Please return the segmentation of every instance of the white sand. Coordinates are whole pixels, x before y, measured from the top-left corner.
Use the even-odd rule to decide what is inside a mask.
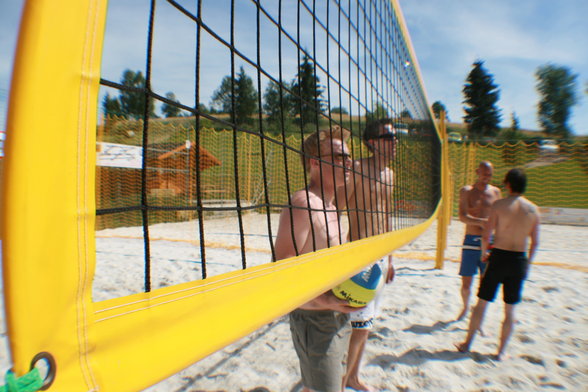
[[[499,363],[491,358],[496,351],[503,308],[501,297],[489,307],[484,324],[485,337],[477,337],[469,354],[456,353],[453,344],[464,339],[468,321],[451,322],[460,311],[458,263],[447,261],[443,270],[434,270],[436,231],[434,226],[413,243],[395,252],[396,280],[387,288],[382,312],[368,341],[362,373],[366,382],[382,391],[585,391],[588,384],[588,310],[586,296],[588,289],[588,229],[580,227],[543,225],[540,249],[525,286],[522,303],[516,307],[517,323],[507,351],[511,358]],[[300,390],[298,363],[290,338],[287,318],[282,318],[152,387],[147,391],[251,391],[258,386],[274,392]],[[95,301],[142,291],[141,241],[127,238],[140,236],[140,229],[101,230],[97,238],[98,263],[94,294]],[[153,242],[153,288],[201,277],[199,246],[195,246],[198,236],[195,222],[159,225],[150,234],[166,240]],[[207,259],[210,275],[240,267],[240,245],[236,222],[218,219],[206,222]],[[249,266],[269,260],[266,218],[252,214],[245,219],[247,255]],[[455,220],[450,227],[446,260],[458,260],[464,225]],[[0,372],[9,369],[4,326],[0,341]],[[272,228],[274,236],[277,228],[273,217]]]

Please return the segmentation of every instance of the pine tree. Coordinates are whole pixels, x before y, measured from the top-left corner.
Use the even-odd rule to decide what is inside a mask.
[[[235,89],[237,101],[235,108],[235,122],[238,124],[250,124],[254,121],[251,116],[257,111],[258,105],[258,94],[254,87],[252,79],[246,75],[242,66],[240,69],[237,79]]]
[[[118,98],[122,109],[122,114],[126,117],[131,117],[137,119],[141,119],[144,117],[145,107],[145,100],[146,96],[144,90],[146,86],[146,81],[141,72],[141,71],[134,72],[134,71],[128,69],[123,72],[121,84],[136,90],[121,90]],[[153,97],[148,97],[148,117],[157,117],[154,112],[155,107]]]
[[[446,121],[449,121],[449,118],[447,110],[444,104],[440,101],[435,101],[432,105],[432,110],[436,119],[440,119],[440,112],[443,111],[445,112],[445,117]]]
[[[493,76],[487,72],[483,65],[483,61],[477,61],[473,63],[473,68],[469,74],[463,89],[464,96],[465,112],[464,121],[468,126],[469,135],[475,140],[485,137],[491,137],[496,135],[501,118],[500,111],[496,106],[499,96],[498,86],[493,81]]]
[[[174,105],[166,103],[163,103],[161,107],[161,111],[166,118],[175,117],[179,117],[181,113],[182,110],[178,107]],[[179,103],[179,102],[173,92],[169,92],[167,93],[166,94],[166,98],[171,101]]]
[[[527,147],[524,145],[517,145],[518,142],[524,138],[520,130],[520,126],[519,119],[513,111],[511,114],[511,123],[510,127],[502,130],[500,134],[500,137],[505,143],[501,149],[503,159],[506,165],[511,166],[517,166],[523,163],[524,154],[520,152]]]
[[[293,99],[294,105],[294,113],[299,116],[300,122],[302,126],[308,123],[313,123],[317,121],[317,117],[325,111],[326,106],[322,97],[324,90],[320,83],[319,78],[315,75],[313,62],[305,55],[302,62],[299,66],[297,78],[292,83],[292,91],[294,95]]]
[[[377,102],[374,107],[372,112],[367,111],[366,116],[366,122],[375,121],[380,119],[384,119],[389,117],[389,113],[385,106],[381,102]]]
[[[280,126],[282,119],[282,111],[283,113],[283,119],[286,123],[293,115],[294,109],[292,103],[292,99],[288,91],[289,87],[288,83],[286,82],[281,90],[281,99],[280,96],[280,86],[271,80],[266,89],[264,95],[264,102],[263,106],[264,112],[267,116],[267,120],[270,124]]]
[[[405,109],[401,111],[400,116],[401,120],[405,121],[414,119],[412,115],[410,111],[411,110]]]
[[[257,103],[258,97],[257,92],[254,87],[252,79],[246,73],[241,65],[237,77],[233,79],[229,76],[224,77],[219,88],[213,94],[211,104],[212,108],[218,110],[219,112],[233,114],[233,105],[234,103],[235,124],[248,124],[253,121],[251,117],[257,109]],[[234,87],[234,100],[232,91]]]
[[[578,101],[576,90],[577,88],[576,75],[572,74],[569,68],[565,67],[548,64],[538,68],[535,74],[537,81],[536,87],[540,96],[540,100],[538,106],[538,118],[543,132],[560,137],[568,137],[573,132],[567,123],[571,114],[571,109]]]
[[[512,112],[511,115],[511,124],[510,129],[512,129],[514,131],[518,131],[520,128],[520,123],[519,119],[516,115],[515,112]]]
[[[515,143],[518,141],[523,139],[523,136],[520,131],[520,122],[515,112],[511,112],[511,123],[510,127],[502,130],[500,134],[500,138],[506,142]]]
[[[122,116],[122,111],[120,103],[118,98],[112,98],[108,92],[104,97],[102,103],[104,116],[107,117]]]
[[[231,76],[225,76],[222,80],[220,85],[218,89],[214,91],[211,101],[211,107],[215,112],[222,113],[232,113],[232,93]]]

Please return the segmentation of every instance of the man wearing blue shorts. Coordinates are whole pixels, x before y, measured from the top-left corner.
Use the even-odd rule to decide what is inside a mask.
[[[460,190],[459,209],[459,220],[466,224],[465,235],[462,251],[462,259],[459,274],[462,277],[461,294],[463,305],[462,310],[456,320],[462,320],[466,315],[468,311],[471,289],[473,278],[478,272],[483,273],[484,269],[484,264],[481,260],[481,236],[489,215],[492,204],[501,197],[500,190],[496,187],[489,184],[493,174],[493,167],[491,163],[487,161],[481,161],[476,169],[477,181],[472,185],[466,185]]]

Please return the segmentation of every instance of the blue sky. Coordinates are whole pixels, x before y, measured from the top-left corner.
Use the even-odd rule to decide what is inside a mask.
[[[584,20],[588,12],[588,0],[400,0],[420,66],[430,103],[439,100],[446,105],[451,121],[461,121],[463,114],[461,89],[473,62],[478,59],[485,61],[485,66],[502,92],[498,105],[502,112],[504,126],[510,125],[510,115],[514,111],[519,118],[521,127],[527,129],[537,129],[536,114],[537,97],[534,74],[538,66],[550,63],[569,67],[578,77],[578,90],[579,104],[573,108],[570,124],[575,133],[588,135],[588,97],[584,92],[588,78],[588,25]],[[0,6],[0,129],[5,127],[5,110],[16,38],[23,0],[6,0]],[[154,77],[157,77],[157,67],[165,67],[187,86],[193,84],[192,80],[186,81],[184,75],[190,74],[191,64],[174,63],[173,51],[160,58],[161,64],[154,63]],[[103,76],[117,82],[124,67],[139,69],[143,68],[141,57],[137,56],[137,63],[104,64]],[[173,32],[162,33],[161,48],[171,48],[175,42]],[[116,39],[106,36],[105,46],[114,54],[108,58],[116,58],[117,51],[124,50],[116,46]],[[110,7],[128,7],[137,0],[110,1]],[[174,91],[178,97],[186,96],[187,104],[192,106],[188,92],[177,91],[175,86]],[[221,76],[217,80],[211,77],[209,90],[219,84]],[[111,22],[123,28],[131,21],[118,21]],[[185,52],[192,44],[186,41],[186,48],[175,48]],[[203,62],[203,66],[213,69],[215,64]],[[132,59],[132,55],[126,52],[120,58]],[[160,93],[164,94],[167,90],[163,82]],[[145,19],[141,13],[137,13],[137,19]],[[222,3],[226,0],[217,0],[215,4]],[[295,67],[295,62],[286,66]],[[181,1],[187,5],[193,2]],[[171,62],[163,63],[166,58]],[[208,99],[202,99],[207,105]],[[176,25],[181,28],[179,20]]]
[[[485,67],[494,77],[494,82],[499,85],[501,95],[498,104],[502,111],[504,127],[510,125],[511,112],[515,112],[520,120],[521,128],[538,129],[536,109],[538,98],[535,88],[536,80],[534,76],[537,67],[549,63],[566,66],[578,75],[578,87],[579,105],[573,108],[570,124],[575,133],[588,135],[588,96],[584,93],[588,79],[588,0],[400,0],[401,5],[420,65],[430,103],[439,100],[444,103],[452,121],[461,121],[463,114],[461,89],[474,61],[478,59],[485,61]]]

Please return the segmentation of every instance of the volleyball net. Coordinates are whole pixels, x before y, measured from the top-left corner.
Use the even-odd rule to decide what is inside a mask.
[[[188,366],[340,283],[368,264],[416,238],[432,223],[438,211],[442,193],[442,142],[434,124],[399,5],[396,1],[261,2],[257,1],[156,1],[134,4],[99,0],[51,1],[27,1],[22,24],[9,111],[3,214],[6,305],[11,348],[16,374],[24,374],[35,355],[43,353],[55,377],[50,389],[126,391],[142,389]],[[335,204],[340,221],[336,235],[345,243],[278,261],[274,249],[280,211],[291,209],[290,196],[310,183],[301,161],[315,158],[331,171],[342,169],[335,156],[312,155],[304,149],[303,140],[318,130],[346,129],[351,133],[347,143],[354,161],[367,160],[372,154],[363,141],[367,124],[384,119],[394,128],[394,151],[387,151],[393,183],[354,165],[349,176],[367,179],[366,194],[388,199],[355,205]],[[382,234],[346,242],[348,228],[359,215],[372,222],[389,221]],[[32,324],[33,316],[44,321]]]

